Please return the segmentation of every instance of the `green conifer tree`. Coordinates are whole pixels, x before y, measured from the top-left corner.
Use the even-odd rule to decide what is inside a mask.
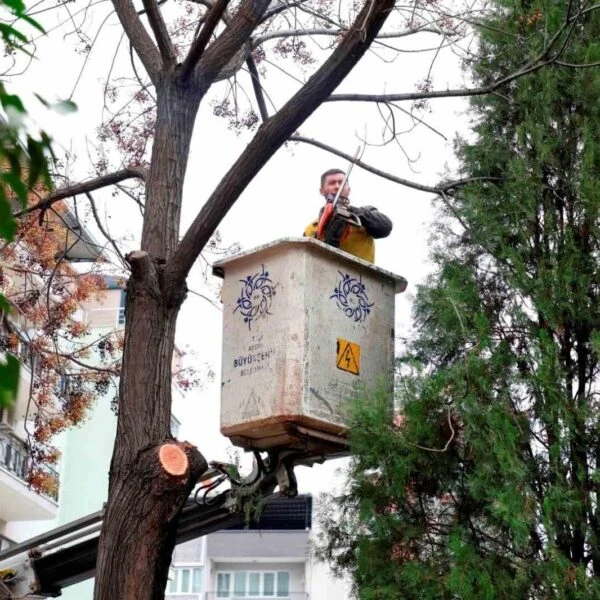
[[[353,457],[347,489],[322,517],[327,532],[319,549],[322,555],[352,573],[359,597],[366,600],[424,599],[600,599],[600,380],[600,68],[589,66],[600,60],[600,15],[590,3],[535,0],[499,0],[494,15],[481,26],[479,51],[471,66],[476,85],[486,85],[514,71],[524,60],[543,53],[554,35],[560,36],[559,53],[547,54],[552,65],[502,87],[497,94],[478,97],[472,103],[474,137],[456,143],[464,175],[475,180],[444,200],[433,252],[435,272],[418,293],[415,308],[416,334],[399,363],[397,402],[400,413],[394,423],[388,399],[375,396],[357,406],[352,437]],[[588,11],[582,23],[570,27],[567,20],[580,11]]]

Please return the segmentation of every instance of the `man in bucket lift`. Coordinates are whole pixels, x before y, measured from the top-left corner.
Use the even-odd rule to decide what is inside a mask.
[[[327,204],[321,210],[318,220],[310,224],[304,232],[304,236],[311,237],[316,237],[322,241],[369,262],[374,263],[375,247],[374,239],[387,237],[392,229],[392,222],[388,217],[372,206],[357,207],[350,205],[349,200],[350,189],[344,171],[337,169],[331,169],[322,174],[321,181],[320,193],[326,200]],[[323,223],[323,213],[329,209],[330,215],[326,223]]]

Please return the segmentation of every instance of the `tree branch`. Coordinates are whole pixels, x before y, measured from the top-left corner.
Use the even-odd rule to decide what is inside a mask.
[[[156,0],[142,0],[148,19],[151,28],[154,34],[159,50],[160,54],[165,65],[172,65],[175,61],[175,52],[163,18]]]
[[[115,184],[121,181],[132,178],[146,179],[146,170],[131,167],[126,169],[107,175],[69,186],[61,188],[53,192],[36,204],[14,213],[12,217],[17,218],[38,210],[46,210],[54,203],[63,199],[92,191]]]
[[[526,63],[518,70],[486,86],[471,88],[403,93],[397,94],[335,94],[324,100],[328,102],[345,101],[372,102],[397,102],[422,99],[431,99],[453,97],[469,97],[489,94],[494,92],[503,86],[519,78],[534,72],[550,64],[556,63],[566,44],[566,40],[563,41],[563,45],[553,57],[548,57],[555,43],[559,40],[562,33],[582,16],[593,10],[597,10],[600,5],[595,5],[579,12],[578,14],[567,20],[554,34],[545,48],[534,58]],[[567,66],[564,62],[562,66]]]
[[[251,78],[252,84],[257,102],[260,114],[263,122],[268,120],[269,116],[264,94],[261,84],[257,67],[252,55],[247,58],[246,62]]]
[[[214,5],[212,0],[189,0],[195,3],[206,7],[207,9],[212,10]],[[223,22],[227,25],[229,25],[232,19],[231,14],[224,10],[222,17]]]
[[[89,201],[93,216],[97,226],[106,239],[112,246],[116,254],[121,261],[122,266],[127,266],[127,262],[126,262],[124,257],[120,251],[115,241],[108,233],[103,226],[99,216],[97,210],[93,196],[90,192],[86,192],[85,194]]]
[[[63,354],[54,352],[56,353],[53,353],[64,358],[86,369],[87,369],[99,372],[109,373],[119,377],[120,373],[118,370],[105,367],[100,367],[88,364],[81,361],[75,358],[71,355]]]
[[[193,264],[223,218],[250,182],[274,154],[297,129],[319,106],[341,82],[357,63],[368,49],[394,7],[396,0],[368,0],[364,5],[354,24],[333,53],[308,81],[284,106],[279,112],[263,123],[250,143],[218,185],[189,228],[165,268],[166,289],[176,290],[181,288]]]
[[[217,0],[209,11],[202,29],[200,33],[194,42],[182,66],[181,78],[185,82],[190,76],[201,57],[209,42],[211,37],[215,30],[220,20],[226,11],[229,0]]]
[[[70,353],[66,355],[68,359],[73,355],[79,355],[87,350],[98,346],[99,342],[100,342],[109,338],[112,336],[116,337],[119,332],[118,330],[113,330],[86,344],[74,350]],[[104,291],[101,288],[100,292]],[[70,339],[65,337],[64,339]],[[74,342],[73,340],[70,341]]]
[[[147,13],[146,9],[142,9],[138,11],[137,10],[137,14],[141,16]],[[159,6],[167,2],[169,0],[158,0],[157,2],[157,6]]]
[[[342,23],[338,22],[331,18],[316,10],[304,5],[301,1],[294,4],[299,10],[319,20],[330,24],[337,27],[342,27]]]
[[[284,11],[300,6],[305,0],[294,0],[286,3],[282,2],[277,6],[272,9],[267,11],[263,16],[261,20],[261,24],[265,22],[269,19]]]
[[[244,0],[231,22],[217,39],[203,54],[194,69],[194,76],[204,92],[210,87],[225,66],[246,43],[268,7],[271,0]]]
[[[335,37],[343,35],[348,31],[346,29],[304,28],[306,29],[285,30],[272,32],[253,39],[252,47],[255,48],[267,41],[274,39],[290,37],[311,36],[328,36]],[[422,27],[420,28],[410,29],[405,31],[380,33],[376,39],[395,39],[409,36],[425,32],[450,36],[451,32],[445,32],[440,29],[429,27]]]
[[[516,79],[535,71],[553,62],[548,60],[531,66],[524,70],[520,70],[510,75],[487,86],[483,86],[476,88],[463,88],[417,92],[412,92],[393,94],[334,94],[324,101],[329,102],[350,101],[355,102],[375,102],[379,103],[394,102],[398,102],[423,99],[432,99],[454,97],[469,97],[489,94],[494,92],[499,88]]]
[[[506,178],[496,177],[473,177],[449,181],[436,186],[429,186],[401,178],[381,170],[335,148],[319,141],[298,135],[289,137],[289,141],[299,142],[309,144],[340,157],[373,174],[403,186],[423,192],[436,194],[444,197],[448,194],[460,187],[473,183],[488,181],[489,182],[495,182],[506,181]]]
[[[556,60],[555,63],[557,65],[563,67],[575,69],[581,69],[592,68],[600,66],[600,61],[591,63],[570,63]]]
[[[161,67],[161,58],[157,48],[141,21],[139,16],[136,11],[131,0],[112,0],[113,5],[123,28],[132,45],[153,82],[155,82]]]
[[[299,142],[311,145],[321,149],[353,163],[357,166],[380,177],[410,188],[425,192],[436,194],[440,193],[441,189],[440,187],[425,185],[398,177],[368,164],[363,161],[333,147],[316,140],[297,135],[289,137],[289,141]]]

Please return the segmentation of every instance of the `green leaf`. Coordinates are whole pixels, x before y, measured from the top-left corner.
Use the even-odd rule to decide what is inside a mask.
[[[34,186],[40,178],[40,176],[45,177],[48,169],[46,156],[44,152],[46,145],[28,136],[27,141],[27,148],[29,156],[29,173],[28,182],[30,187]]]
[[[10,9],[17,15],[21,16],[24,12],[26,8],[24,2],[21,0],[2,0],[2,3]]]
[[[10,171],[18,177],[21,178],[23,159],[23,152],[15,136],[10,136],[4,143],[8,145],[14,143],[16,146],[7,149],[3,148],[5,156],[9,163]]]
[[[10,107],[12,107],[22,113],[26,113],[25,108],[21,100],[17,95],[11,94],[0,94],[0,101],[2,105],[5,110]]]
[[[15,401],[18,389],[19,377],[19,362],[17,358],[11,354],[6,353],[4,358],[5,362],[0,361],[0,408],[11,406]]]
[[[0,294],[0,311],[5,313],[9,313],[12,311],[12,307],[8,300],[6,299],[4,295]]]
[[[2,177],[14,191],[19,199],[20,202],[23,207],[26,205],[27,199],[27,187],[20,177],[15,173],[11,171],[3,174]]]
[[[40,23],[39,23],[34,19],[28,16],[28,15],[23,14],[19,17],[28,23],[42,33],[45,34],[46,32],[45,30]]]
[[[12,215],[12,210],[5,193],[3,189],[0,189],[0,236],[9,242],[13,240],[16,230],[16,223]]]
[[[27,43],[28,40],[26,36],[19,31],[9,25],[4,23],[0,23],[0,35],[9,46],[14,47],[15,43],[14,44],[13,38],[19,40],[24,43]]]

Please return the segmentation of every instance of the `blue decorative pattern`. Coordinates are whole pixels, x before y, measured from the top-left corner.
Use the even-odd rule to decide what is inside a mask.
[[[350,318],[357,322],[363,322],[371,311],[375,303],[369,303],[366,287],[362,282],[361,278],[357,279],[348,274],[338,271],[341,278],[330,299],[335,299],[337,306]]]
[[[250,330],[252,321],[270,314],[270,310],[273,298],[276,294],[275,290],[278,284],[274,284],[269,276],[269,272],[264,270],[264,265],[261,265],[261,272],[250,275],[239,281],[243,284],[241,290],[236,307],[233,312],[239,311]]]

